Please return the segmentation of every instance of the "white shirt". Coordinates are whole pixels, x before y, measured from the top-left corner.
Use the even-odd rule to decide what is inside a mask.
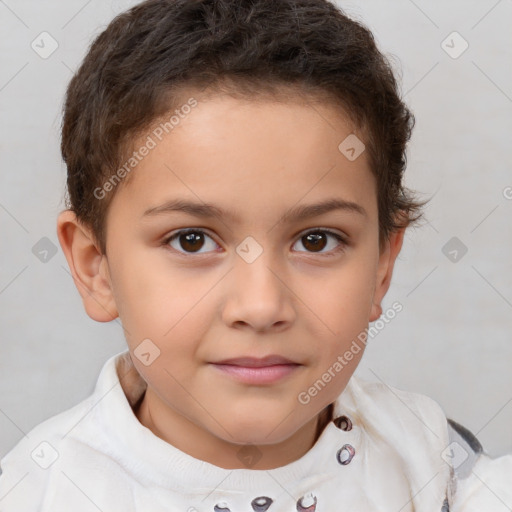
[[[192,457],[159,438],[139,422],[132,409],[145,390],[145,384],[134,368],[127,350],[110,358],[103,366],[93,393],[84,401],[36,426],[0,461],[0,512],[242,512],[259,511],[278,512],[331,512],[344,510],[354,512],[503,512],[512,510],[512,453],[493,460],[482,451],[476,438],[459,426],[451,428],[440,406],[430,398],[352,376],[347,386],[335,402],[334,420],[328,424],[313,447],[301,459],[272,470],[250,470],[252,452],[245,453],[248,469],[227,470]]]

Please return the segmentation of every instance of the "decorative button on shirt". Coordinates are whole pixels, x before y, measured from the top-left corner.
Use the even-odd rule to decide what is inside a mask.
[[[345,444],[337,453],[337,459],[340,464],[345,465],[349,464],[354,456],[355,454],[355,449],[349,444]]]
[[[346,431],[350,431],[352,428],[352,423],[350,419],[346,416],[342,416],[338,417],[333,420],[335,425],[340,429]]]

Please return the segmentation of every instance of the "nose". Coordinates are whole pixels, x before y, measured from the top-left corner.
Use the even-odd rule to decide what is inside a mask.
[[[231,327],[240,328],[251,328],[256,331],[281,330],[286,329],[292,323],[295,316],[293,293],[287,284],[289,279],[282,265],[278,265],[271,259],[270,251],[264,251],[261,255],[250,263],[237,255],[234,259],[234,267],[227,277],[225,291],[226,298],[222,314],[224,322]]]

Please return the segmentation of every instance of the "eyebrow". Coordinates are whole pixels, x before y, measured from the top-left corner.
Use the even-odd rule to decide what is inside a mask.
[[[143,213],[142,218],[147,217],[168,214],[174,212],[181,212],[201,218],[220,217],[235,221],[239,218],[237,214],[234,210],[226,210],[210,203],[199,203],[178,199],[171,199],[160,205],[148,209]],[[361,215],[367,217],[368,215],[365,209],[360,205],[354,202],[338,198],[333,198],[317,203],[295,206],[283,214],[278,222],[280,224],[288,222],[297,221],[321,215],[336,210],[340,210]]]

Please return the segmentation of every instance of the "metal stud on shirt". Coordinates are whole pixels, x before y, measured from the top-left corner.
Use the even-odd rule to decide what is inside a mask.
[[[355,450],[350,444],[346,444],[342,446],[342,448],[338,451],[336,456],[338,461],[341,465],[346,465],[350,463],[355,454]]]
[[[352,423],[350,419],[346,416],[343,415],[333,420],[336,427],[342,430],[346,431],[350,431],[352,428]]]
[[[271,498],[263,496],[256,498],[251,502],[251,504],[253,511],[258,512],[264,512],[268,510],[273,501]]]
[[[312,493],[308,493],[308,494],[304,496],[297,501],[296,508],[298,512],[315,512],[316,510],[317,500],[316,496],[313,496]]]

